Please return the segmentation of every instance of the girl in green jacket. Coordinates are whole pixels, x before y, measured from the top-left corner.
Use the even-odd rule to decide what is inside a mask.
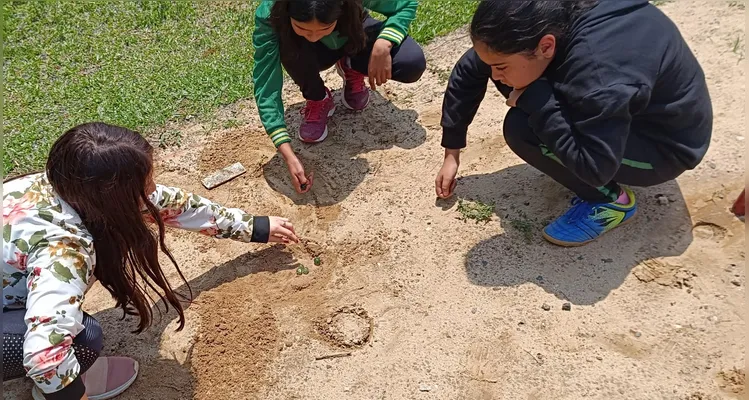
[[[293,1],[262,1],[256,12],[256,25],[253,37],[255,51],[253,76],[255,97],[261,120],[267,133],[286,161],[296,192],[305,193],[312,187],[312,174],[307,175],[292,148],[284,119],[284,108],[281,96],[283,81],[282,66],[300,88],[307,103],[302,110],[303,119],[298,134],[299,140],[309,143],[322,142],[328,135],[327,121],[336,108],[330,91],[324,84],[319,72],[335,66],[344,80],[342,103],[346,108],[357,111],[365,109],[369,101],[369,90],[365,84],[366,76],[372,89],[390,80],[408,83],[418,81],[427,66],[423,52],[413,39],[407,36],[409,26],[415,16],[418,2],[403,0],[297,0]],[[370,17],[367,10],[373,10],[386,16],[387,20],[383,22]]]

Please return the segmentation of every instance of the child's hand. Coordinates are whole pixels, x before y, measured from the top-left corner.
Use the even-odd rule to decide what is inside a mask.
[[[299,240],[295,233],[293,224],[288,219],[274,216],[269,216],[270,227],[269,242],[278,243],[283,243],[287,244],[292,242],[297,244]]]
[[[306,175],[302,164],[296,156],[288,143],[284,143],[278,148],[285,160],[292,179],[292,183],[297,193],[305,193],[310,190],[313,182],[313,173]]]
[[[368,68],[368,74],[370,87],[374,90],[376,90],[376,86],[382,85],[392,78],[391,72],[392,68],[392,60],[390,51],[393,45],[390,41],[383,39],[377,39],[373,47],[370,57]]]
[[[521,88],[523,89],[513,89],[513,90],[510,94],[509,98],[507,99],[506,104],[511,107],[516,107],[518,98],[522,95],[525,89],[526,88]]]
[[[455,179],[459,165],[459,154],[460,150],[454,150],[446,149],[445,158],[443,165],[438,174],[435,181],[435,187],[436,193],[439,198],[446,199],[452,196],[457,183],[456,179]]]

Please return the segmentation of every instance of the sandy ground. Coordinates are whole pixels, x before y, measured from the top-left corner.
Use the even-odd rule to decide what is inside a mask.
[[[195,301],[187,310],[188,323],[182,332],[175,332],[174,313],[168,313],[144,334],[132,336],[133,319],[122,321],[107,294],[98,286],[87,296],[86,308],[105,326],[107,354],[131,355],[142,362],[141,377],[121,399],[674,399],[683,400],[730,399],[744,397],[744,225],[726,210],[742,188],[744,168],[744,60],[733,49],[734,40],[744,37],[744,12],[724,1],[677,1],[661,7],[675,20],[702,63],[709,81],[716,115],[713,142],[704,163],[675,182],[636,191],[642,208],[635,222],[582,249],[561,249],[546,243],[538,234],[544,222],[564,212],[570,193],[526,165],[507,148],[500,130],[507,109],[500,95],[491,88],[469,133],[469,147],[463,154],[457,197],[496,203],[495,217],[487,225],[459,222],[456,201],[436,201],[432,181],[442,162],[439,122],[443,88],[452,65],[471,44],[462,30],[426,48],[431,67],[418,84],[391,84],[373,96],[371,107],[359,114],[340,112],[332,119],[330,139],[316,146],[293,143],[308,169],[316,174],[314,189],[306,197],[293,194],[285,167],[261,129],[253,103],[245,102],[221,111],[214,122],[180,127],[186,134],[181,147],[160,152],[158,182],[189,189],[215,200],[257,213],[289,216],[306,242],[289,248],[219,241],[186,232],[171,231],[168,242],[190,284]],[[239,161],[249,169],[247,174],[210,192],[198,183],[206,172]],[[290,83],[285,93],[291,132],[297,129],[302,98]],[[28,399],[30,382],[4,384],[6,398]],[[340,88],[340,79],[330,70],[325,77],[333,88]],[[300,261],[310,269],[309,275],[296,276],[294,269]],[[225,121],[238,121],[239,126],[224,130]],[[655,199],[661,194],[671,199],[667,206]],[[321,256],[322,266],[313,265],[314,256]],[[572,303],[570,312],[561,310],[564,302]]]

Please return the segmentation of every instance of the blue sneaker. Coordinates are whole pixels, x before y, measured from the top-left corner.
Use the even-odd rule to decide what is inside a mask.
[[[563,215],[544,228],[543,237],[550,242],[557,245],[568,247],[581,246],[593,241],[605,233],[629,221],[635,215],[637,208],[634,193],[626,188],[622,188],[628,195],[630,200],[629,204],[607,203],[591,203],[577,198],[573,199],[571,208]]]

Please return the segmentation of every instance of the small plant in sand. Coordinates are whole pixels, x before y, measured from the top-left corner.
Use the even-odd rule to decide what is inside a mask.
[[[533,222],[525,218],[520,219],[515,219],[511,220],[510,224],[513,228],[521,233],[526,243],[531,243],[533,239],[534,231],[535,230]]]
[[[309,274],[309,269],[303,265],[302,264],[298,264],[300,265],[296,268],[296,274],[299,275],[303,275]]]
[[[477,223],[482,222],[487,223],[490,221],[495,208],[494,203],[487,204],[480,201],[467,201],[459,198],[457,210],[461,215],[460,219],[464,221],[473,220]]]
[[[320,266],[322,263],[322,261],[320,257],[319,256],[314,258],[313,262],[315,266]]]

